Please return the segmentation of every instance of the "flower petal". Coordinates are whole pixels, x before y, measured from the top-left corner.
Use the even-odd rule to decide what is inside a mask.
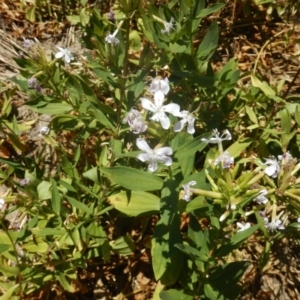
[[[160,148],[154,149],[155,154],[160,155],[158,156],[163,155],[172,155],[173,153],[173,151],[171,147],[164,147]]]
[[[164,99],[164,94],[163,92],[159,90],[160,91],[156,91],[154,94],[154,100],[156,107],[162,107]]]
[[[185,124],[187,121],[188,120],[183,119],[179,121],[174,125],[174,132],[180,132],[183,128]]]
[[[148,143],[143,139],[141,138],[137,138],[136,143],[137,147],[141,150],[147,153],[148,154],[152,154],[153,150],[149,147]]]
[[[187,132],[190,134],[194,134],[195,132],[194,124],[195,120],[196,119],[190,119],[189,121],[188,119],[188,123]]]
[[[143,162],[150,161],[148,160],[152,157],[147,153],[142,153],[138,154],[137,158]]]
[[[141,103],[143,108],[152,112],[156,112],[157,110],[157,108],[149,99],[145,98],[141,98]]]
[[[152,160],[148,166],[148,170],[152,173],[156,171],[157,169],[157,164],[156,160]]]
[[[64,53],[62,52],[58,52],[55,54],[55,58],[62,58],[64,55]]]
[[[65,51],[65,49],[58,46],[55,46],[59,51],[64,53]]]
[[[174,103],[169,103],[171,104],[168,104],[162,107],[163,111],[173,114],[175,116],[177,116],[180,112],[180,106],[178,104]]]
[[[165,155],[163,159],[159,159],[160,161],[161,162],[167,166],[171,166],[173,162],[171,158],[166,156]]]
[[[231,140],[232,138],[231,134],[228,130],[224,130],[226,131],[221,135],[221,140],[224,140],[222,141],[227,140]]]
[[[276,167],[277,166],[271,165],[264,169],[264,172],[270,177],[274,177],[274,176],[276,177],[277,176]]]
[[[169,129],[170,125],[170,121],[168,117],[163,113],[159,113],[158,116],[161,126],[165,129]]]

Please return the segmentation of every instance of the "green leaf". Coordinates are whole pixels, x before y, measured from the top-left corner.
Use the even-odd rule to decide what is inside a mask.
[[[251,121],[256,124],[258,123],[257,117],[256,116],[252,108],[247,105],[245,106],[246,112],[246,113]]]
[[[55,235],[62,235],[66,234],[66,233],[65,229],[61,229],[47,228],[31,228],[30,230],[34,235],[38,236]]]
[[[0,254],[7,251],[8,249],[12,248],[12,246],[8,244],[0,244]]]
[[[183,253],[173,245],[182,243],[180,228],[180,217],[178,211],[178,205],[176,199],[178,199],[178,182],[173,179],[167,179],[164,183],[161,195],[161,218],[156,225],[155,228],[152,240],[152,247],[151,251],[152,255],[152,262],[154,273],[156,280],[160,279],[161,283],[168,286],[173,284],[177,281],[180,274],[183,260]]]
[[[191,156],[198,151],[202,151],[207,145],[208,144],[201,141],[202,138],[206,138],[211,135],[209,134],[205,134],[198,137],[188,141],[181,145],[177,150],[175,154],[175,157],[177,157],[179,161],[180,160],[186,159],[186,158]]]
[[[99,168],[97,167],[95,167],[83,173],[82,176],[100,185],[101,185],[100,176]]]
[[[214,299],[223,300],[223,298],[221,298],[218,292],[214,290],[212,286],[209,284],[204,284],[204,291],[206,298],[212,300],[210,299]]]
[[[171,289],[167,291],[161,291],[159,295],[161,300],[193,300],[194,298],[192,295],[186,294],[184,290],[179,290]]]
[[[203,18],[209,15],[217,12],[223,8],[226,4],[227,3],[216,3],[211,5],[207,8],[201,10],[199,14],[197,14],[196,18]]]
[[[51,190],[50,192],[51,184],[51,183],[46,181],[42,181],[37,187],[37,189],[39,200],[46,200],[51,199],[52,195]]]
[[[238,299],[238,297],[241,291],[241,286],[237,285],[240,279],[246,270],[250,263],[251,262],[245,261],[240,261],[238,262],[233,262],[216,267],[213,273],[209,275],[209,284],[213,287],[214,291],[218,291],[220,295],[222,295],[223,299],[234,300]],[[214,299],[222,299],[220,296]]]
[[[283,108],[279,113],[281,122],[281,127],[283,132],[287,134],[289,134],[291,131],[291,116],[287,108]]]
[[[199,46],[196,53],[197,57],[198,58],[203,62],[207,61],[211,58],[215,51],[218,45],[219,37],[219,30],[218,25],[216,21],[214,21],[211,25],[203,40]]]
[[[187,204],[186,208],[186,212],[188,213],[192,212],[197,209],[204,208],[202,207],[207,207],[207,202],[204,196],[198,196]]]
[[[55,102],[54,101],[42,106],[36,106],[30,103],[30,101],[29,101],[25,104],[27,105],[34,111],[40,113],[40,114],[57,115],[67,113],[73,110],[73,108],[71,105],[67,103],[62,101],[58,102],[59,101]]]
[[[110,128],[113,132],[115,128],[115,127],[106,116],[105,114],[93,105],[90,106],[94,109],[92,110],[98,122],[106,127]]]
[[[69,15],[71,16],[66,16],[67,19],[70,23],[75,24],[79,23],[80,21],[80,16],[78,15]]]
[[[36,16],[35,11],[36,7],[35,4],[32,4],[27,11],[25,17],[26,15],[26,19],[31,22],[35,22],[35,14]]]
[[[93,213],[93,210],[83,203],[71,197],[66,196],[67,201],[73,206],[71,207],[74,207],[78,209],[80,211],[82,211],[86,213],[91,214]]]
[[[194,261],[199,261],[204,262],[208,261],[208,257],[203,255],[201,255],[200,251],[195,248],[188,245],[182,244],[175,244],[175,247],[179,249],[179,250],[187,255]]]
[[[113,251],[117,254],[127,256],[133,254],[134,250],[135,249],[133,240],[130,237],[126,236],[122,236],[124,237],[119,237],[117,240],[113,241],[110,242],[110,245]]]
[[[243,231],[239,232],[232,237],[230,239],[226,245],[222,245],[222,246],[218,248],[215,254],[216,257],[220,257],[225,256],[232,252],[235,248],[236,249],[247,239],[262,225],[258,224],[253,226]]]
[[[72,131],[82,127],[84,124],[77,116],[69,115],[63,115],[63,114],[53,118],[51,124],[53,129],[56,130],[72,130]]]
[[[129,35],[129,39],[130,49],[134,51],[140,51],[142,46],[141,41],[141,39],[138,32],[135,30],[131,30]]]
[[[16,289],[19,287],[19,284],[17,284],[15,285],[10,287],[0,298],[0,300],[9,300],[13,299],[11,297]]]
[[[86,10],[84,7],[80,12],[79,18],[80,16],[80,22],[84,27],[89,23],[90,19],[89,12],[86,12]]]
[[[149,191],[160,190],[163,184],[163,180],[157,176],[151,173],[136,169],[128,167],[117,166],[112,168],[100,168],[100,171],[106,176],[114,183],[118,184],[129,190],[142,191]]]
[[[295,119],[299,127],[300,123],[300,111],[299,110],[300,106],[299,103],[296,107],[295,114]]]
[[[34,253],[40,253],[45,254],[46,251],[48,251],[49,247],[47,243],[43,242],[33,243],[35,242],[30,241],[21,247],[29,252]]]
[[[57,275],[56,276],[59,282],[65,290],[66,290],[71,293],[74,293],[75,291],[74,287],[69,283],[66,277],[63,273],[59,272],[55,274]]]
[[[183,42],[185,41],[176,41],[176,43],[171,43],[170,46],[170,51],[173,53],[182,53],[186,51],[187,47],[187,45]]]
[[[59,215],[60,214],[61,206],[61,198],[58,190],[57,185],[54,179],[52,179],[52,193],[51,200],[52,208],[55,214]]]
[[[156,196],[152,194],[141,191],[131,191],[129,196],[126,192],[123,191],[119,193],[109,196],[108,199],[111,205],[116,209],[125,214],[129,216],[137,216],[147,214],[156,213],[159,211],[160,203],[160,199]]]
[[[256,76],[252,74],[251,77],[251,81],[253,86],[258,88],[267,96],[271,98],[276,96],[276,92],[264,81],[263,82],[259,80]]]
[[[254,142],[254,140],[250,138],[244,138],[246,139],[239,140],[234,143],[228,148],[226,149],[232,157],[236,157],[240,156],[242,152]]]

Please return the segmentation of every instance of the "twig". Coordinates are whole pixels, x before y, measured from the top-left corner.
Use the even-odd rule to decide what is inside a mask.
[[[259,59],[262,54],[262,53],[266,47],[267,46],[268,46],[271,41],[275,38],[283,33],[284,33],[288,30],[286,29],[285,29],[281,31],[276,34],[266,41],[265,43],[260,50],[257,57],[255,61],[254,67],[252,73],[255,74],[256,72],[257,66]]]
[[[300,72],[300,68],[299,67],[295,75],[292,80],[288,85],[287,89],[282,96],[282,97],[284,100],[287,96],[291,88],[295,82],[297,78],[298,77]]]

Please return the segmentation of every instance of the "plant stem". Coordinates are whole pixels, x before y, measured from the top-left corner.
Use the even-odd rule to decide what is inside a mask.
[[[3,229],[7,235],[12,245],[14,253],[16,260],[16,264],[18,268],[18,276],[16,279],[16,283],[18,283],[20,288],[20,299],[24,298],[23,297],[22,281],[21,268],[19,261],[19,255],[17,250],[16,247],[15,243],[12,238],[9,232],[9,231],[3,221],[3,216],[1,216],[0,221],[1,225]]]

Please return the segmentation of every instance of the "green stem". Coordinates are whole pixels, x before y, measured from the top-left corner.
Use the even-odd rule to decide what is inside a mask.
[[[15,243],[12,238],[9,232],[9,231],[3,221],[3,217],[1,217],[1,225],[3,229],[7,235],[10,241],[13,248],[14,253],[16,260],[16,264],[18,268],[18,276],[16,279],[16,283],[18,283],[20,288],[20,299],[24,298],[23,297],[22,281],[21,268],[19,261],[19,256]]]
[[[123,66],[122,75],[120,79],[121,86],[120,93],[120,100],[119,104],[117,108],[117,132],[119,132],[121,125],[121,116],[123,103],[125,102],[126,98],[126,87],[129,71],[129,44],[130,24],[130,19],[133,17],[134,13],[129,17],[127,15],[125,22],[125,53]]]

